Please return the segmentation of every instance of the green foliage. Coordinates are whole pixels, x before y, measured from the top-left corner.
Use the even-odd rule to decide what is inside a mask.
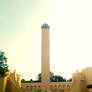
[[[92,89],[92,84],[88,85],[87,84],[87,88]]]
[[[25,82],[25,79],[22,79],[21,82]]]
[[[39,73],[37,77],[37,81],[40,82],[41,82],[41,73]],[[50,72],[50,80],[54,75],[54,73],[52,72]]]
[[[50,81],[53,82],[66,82],[66,79],[59,75],[54,75],[54,73],[52,72],[50,72]],[[40,82],[41,82],[41,73],[39,73],[37,77],[37,81]]]
[[[54,75],[54,73],[52,72],[50,72],[50,81],[53,82],[71,82],[72,80],[72,78],[71,78],[67,80],[61,76],[59,75]],[[41,74],[40,72],[37,76],[37,80],[33,80],[31,79],[28,81],[27,81],[24,79],[21,80],[22,83],[32,83],[41,82]]]
[[[7,59],[4,54],[4,52],[0,51],[0,77],[2,77],[6,76],[6,72],[8,71]]]
[[[39,73],[37,77],[37,81],[40,82],[41,82],[41,73]]]
[[[50,77],[51,82],[66,82],[66,79],[59,75],[54,75],[51,79]]]
[[[67,80],[67,82],[71,82],[72,80],[72,78],[71,78]]]

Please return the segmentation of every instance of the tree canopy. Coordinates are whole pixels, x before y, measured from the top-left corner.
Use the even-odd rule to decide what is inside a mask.
[[[53,82],[62,82],[60,81],[65,82],[66,80],[66,79],[59,75],[54,75],[54,73],[52,72],[50,72],[50,81]],[[37,77],[37,81],[40,82],[41,82],[41,73],[39,73]]]
[[[50,81],[53,82],[71,82],[72,80],[72,78],[71,78],[67,80],[61,76],[59,75],[54,75],[54,73],[52,72],[50,72]],[[36,78],[38,80],[34,80],[30,79],[31,80],[27,81],[24,79],[21,80],[22,83],[28,83],[32,82],[30,83],[34,82],[33,83],[37,82],[41,82],[41,73],[39,73]]]
[[[7,59],[5,55],[4,56],[5,53],[1,51],[0,52],[0,77],[2,77],[6,76],[6,72],[8,71]]]

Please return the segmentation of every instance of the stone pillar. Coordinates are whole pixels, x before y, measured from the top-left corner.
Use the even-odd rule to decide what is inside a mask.
[[[49,90],[50,76],[50,63],[49,50],[49,28],[48,24],[44,24],[41,26],[42,30],[42,47],[41,54],[42,52],[41,59],[41,67],[42,77],[42,81],[41,79],[42,83],[42,92],[48,92]]]

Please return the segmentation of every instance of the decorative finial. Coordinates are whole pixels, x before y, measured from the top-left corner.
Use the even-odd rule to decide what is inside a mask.
[[[43,28],[49,28],[49,25],[46,23],[45,23],[40,27]]]

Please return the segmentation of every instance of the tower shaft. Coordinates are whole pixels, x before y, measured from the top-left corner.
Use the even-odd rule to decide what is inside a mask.
[[[43,24],[42,29],[42,53],[41,51],[42,55],[41,58],[41,62],[42,66],[41,64],[42,79],[42,91],[44,92],[48,92],[49,90],[50,76],[50,63],[49,50],[49,26],[43,26],[46,24]]]

